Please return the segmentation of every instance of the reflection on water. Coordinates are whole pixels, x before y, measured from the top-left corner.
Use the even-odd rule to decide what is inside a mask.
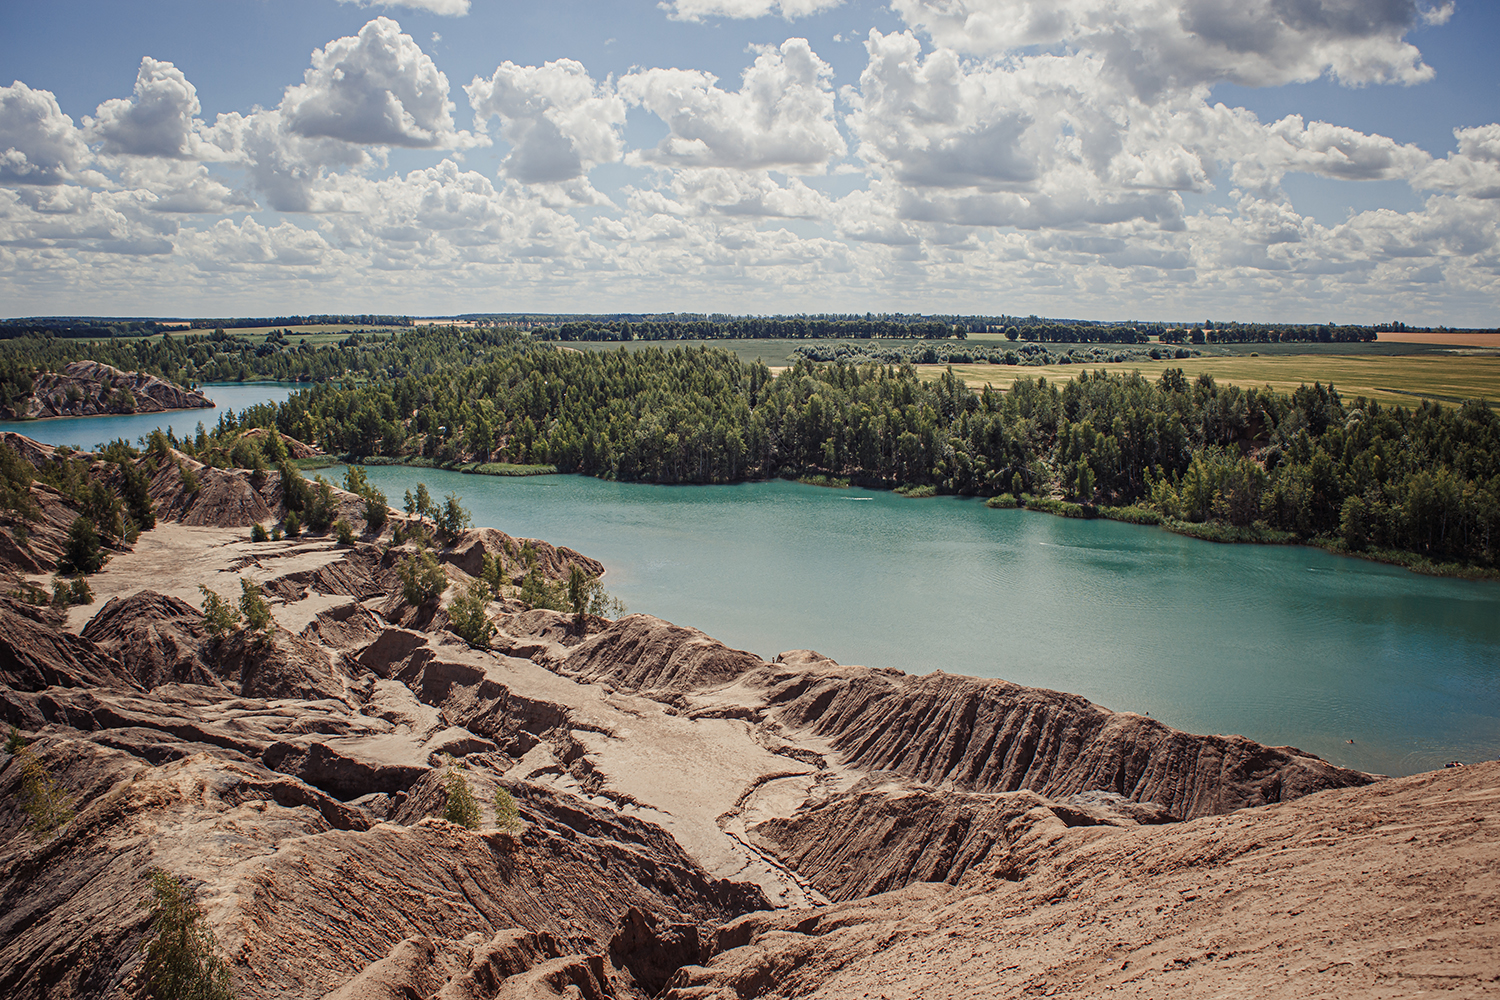
[[[1269,744],[1291,744],[1347,766],[1393,774],[1500,756],[1500,584],[1435,579],[1300,547],[1217,545],[1134,525],[1065,519],[951,498],[912,500],[878,492],[862,503],[845,503],[847,492],[779,482],[719,487],[664,487],[609,483],[580,477],[492,478],[429,470],[371,467],[368,476],[395,501],[422,480],[439,496],[456,490],[479,523],[573,547],[605,562],[608,586],[633,609],[656,614],[768,657],[791,648],[812,648],[846,663],[975,674],[1082,694],[1110,708],[1143,712],[1190,731],[1238,733]]]

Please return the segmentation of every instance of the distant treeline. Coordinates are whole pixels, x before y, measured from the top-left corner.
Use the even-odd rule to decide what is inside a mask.
[[[1344,398],[1330,386],[1304,387],[1291,394],[1224,386],[1168,367],[1156,378],[1095,372],[1061,384],[1023,377],[1008,392],[974,392],[952,374],[924,382],[912,366],[799,362],[780,376],[719,349],[564,352],[520,341],[491,344],[475,355],[460,335],[436,332],[406,360],[407,375],[350,386],[318,384],[278,405],[220,417],[221,427],[188,447],[213,450],[215,439],[246,423],[268,427],[349,456],[421,457],[442,464],[501,462],[547,465],[608,479],[665,483],[716,483],[777,476],[820,476],[885,487],[913,486],[945,493],[1014,498],[1051,509],[1123,511],[1128,519],[1169,520],[1217,537],[1296,538],[1355,549],[1385,549],[1405,559],[1495,567],[1500,554],[1500,417],[1478,402],[1451,409],[1424,402],[1413,410]]]
[[[1375,341],[1380,328],[1371,326],[1325,324],[1310,326],[1296,326],[1230,323],[1226,324],[1210,324],[1185,330],[1181,328],[1163,332],[1159,338],[1163,343],[1224,344],[1265,343],[1358,343]],[[1382,324],[1382,326],[1404,326],[1404,324]]]
[[[136,338],[88,341],[31,335],[0,341],[0,402],[10,405],[31,394],[37,372],[58,371],[74,360],[95,360],[123,370],[154,374],[183,385],[258,379],[307,382],[338,380],[354,382],[402,377],[413,372],[428,372],[445,365],[462,364],[480,356],[491,347],[523,338],[516,331],[478,330],[459,331],[446,328],[420,328],[398,338],[367,338],[356,331],[335,345],[319,347],[294,343],[283,331],[275,330],[263,337],[243,337],[221,330],[206,334],[183,335],[170,332],[155,340]]]
[[[0,320],[0,339],[28,336],[49,336],[76,339],[103,339],[148,336],[180,329],[180,321],[138,318],[62,317],[33,317]],[[408,327],[414,325],[411,317],[365,314],[361,315],[320,315],[210,319],[192,320],[193,327],[200,329],[229,329],[315,325],[362,327]]]

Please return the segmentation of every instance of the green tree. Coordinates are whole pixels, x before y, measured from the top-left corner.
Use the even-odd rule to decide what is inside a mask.
[[[102,550],[94,522],[86,516],[78,516],[70,527],[67,540],[64,546],[64,557],[58,567],[66,572],[73,572],[86,575],[96,573],[102,568],[106,557]]]
[[[408,553],[397,565],[398,576],[402,584],[403,599],[410,605],[417,606],[439,598],[448,585],[447,577],[431,552],[424,550],[418,553]]]
[[[470,646],[481,649],[488,648],[491,639],[497,630],[497,626],[488,618],[487,611],[488,604],[486,588],[482,581],[474,581],[462,593],[451,601],[447,609],[450,630],[465,640]]]
[[[578,565],[574,564],[570,568],[567,589],[568,602],[574,616],[576,623],[581,624],[585,613],[587,609],[589,576]]]
[[[203,910],[178,878],[159,869],[151,872],[152,896],[141,904],[150,911],[152,936],[146,945],[141,975],[147,996],[156,1000],[232,1000],[235,994],[228,967],[219,952],[215,937],[206,923]]]
[[[436,526],[441,535],[449,542],[456,540],[471,524],[470,512],[462,506],[456,493],[450,492],[445,499],[443,505],[435,513]]]
[[[504,833],[514,833],[520,826],[519,812],[514,798],[506,789],[497,787],[492,802],[495,828]]]
[[[274,630],[273,618],[269,605],[264,596],[262,588],[245,577],[240,577],[241,592],[239,607],[253,640],[261,644],[270,638]]]
[[[354,534],[351,526],[344,518],[338,518],[333,525],[338,544],[342,546],[352,546],[354,543]]]
[[[502,553],[498,552],[493,554],[485,552],[482,557],[481,578],[488,588],[491,595],[496,597],[500,596],[504,582],[504,558]]]
[[[451,760],[445,778],[447,797],[444,818],[472,830],[479,829],[482,819],[480,806],[463,773]]]
[[[371,486],[361,495],[364,503],[364,515],[367,533],[373,535],[378,535],[388,521],[389,511],[386,495],[378,489]]]

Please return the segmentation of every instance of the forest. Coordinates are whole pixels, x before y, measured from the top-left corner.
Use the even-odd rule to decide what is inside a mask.
[[[1019,379],[1007,392],[971,390],[951,372],[924,381],[913,365],[799,361],[779,376],[724,351],[703,347],[579,353],[531,343],[522,338],[438,329],[414,332],[369,351],[371,377],[359,383],[316,383],[282,404],[220,414],[218,425],[176,445],[215,462],[253,463],[252,448],[228,449],[240,428],[263,425],[353,459],[382,455],[462,468],[490,462],[545,466],[609,479],[662,483],[719,483],[778,476],[934,493],[991,497],[995,506],[1022,504],[1061,513],[1161,523],[1209,538],[1311,542],[1413,563],[1496,567],[1500,506],[1500,419],[1481,402],[1446,408],[1427,401],[1411,409],[1342,397],[1332,385],[1304,386],[1291,394],[1227,386],[1168,367],[1158,378],[1083,370],[1074,380]]]

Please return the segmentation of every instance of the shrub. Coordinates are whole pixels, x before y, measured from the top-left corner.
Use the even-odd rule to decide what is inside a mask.
[[[380,534],[388,519],[389,510],[385,494],[374,487],[370,487],[361,495],[364,502],[364,512],[367,534]]]
[[[438,598],[447,587],[447,579],[436,559],[430,552],[425,551],[405,556],[398,565],[398,575],[402,583],[402,597],[408,604],[416,606]]]
[[[354,543],[354,534],[351,526],[344,518],[338,518],[333,525],[338,544],[342,546],[352,546]]]
[[[287,510],[283,523],[286,538],[295,538],[300,536],[301,532],[301,519],[295,510]]]
[[[269,536],[266,530],[262,524],[257,523],[252,526],[251,537],[252,543],[259,543],[267,541]]]
[[[487,617],[487,593],[483,583],[476,581],[468,586],[462,595],[453,599],[447,609],[450,630],[465,640],[470,646],[482,649],[487,648],[498,627]]]
[[[481,813],[479,804],[462,772],[450,762],[446,778],[447,797],[444,818],[472,830],[477,830],[481,823]]]
[[[532,566],[522,581],[519,599],[533,608],[543,608],[558,611],[566,610],[566,594],[562,585],[551,583],[542,575],[537,567]]]
[[[240,581],[242,591],[240,602],[240,611],[244,616],[248,630],[261,642],[269,638],[274,628],[270,607],[263,595],[262,587],[241,576]]]
[[[986,506],[993,509],[1012,509],[1018,506],[1017,500],[1014,495],[1009,493],[1004,493],[990,498],[986,501]]]
[[[94,596],[85,578],[80,576],[74,579],[71,588],[70,602],[77,605],[87,605],[93,603]]]
[[[519,813],[513,796],[503,788],[496,788],[493,801],[494,823],[496,830],[507,833],[513,833],[520,825]]]
[[[328,530],[337,511],[331,484],[317,474],[310,501],[306,505],[306,524],[309,531],[315,534],[322,534]]]
[[[434,519],[439,533],[449,542],[458,538],[471,524],[470,513],[460,504],[457,494],[450,491],[441,508],[437,510]]]
[[[271,541],[280,541],[284,538],[283,530],[281,525],[274,525],[271,531]]]
[[[240,622],[240,612],[228,601],[201,583],[198,587],[204,596],[203,611],[206,629],[213,640],[218,641],[223,639],[231,632],[238,629]]]
[[[15,725],[10,725],[8,734],[5,745],[5,751],[10,754],[15,755],[26,746],[26,741],[19,730]]]
[[[194,470],[179,461],[177,465],[183,490],[190,495],[196,495],[200,488],[200,482]]]
[[[214,935],[204,922],[202,910],[178,878],[160,870],[152,871],[152,898],[142,904],[151,911],[152,938],[146,946],[142,973],[146,995],[159,1000],[186,998],[193,1000],[231,1000],[235,996],[227,965],[219,954]]]
[[[29,748],[23,747],[15,754],[22,770],[22,780],[19,794],[21,810],[30,818],[29,827],[33,834],[49,838],[58,828],[71,820],[74,815],[69,798],[55,781],[46,767]]]
[[[503,555],[499,553],[492,554],[485,552],[482,557],[481,579],[486,585],[492,595],[499,596],[504,582],[504,560]]]
[[[85,516],[78,516],[70,527],[67,541],[64,547],[64,557],[59,564],[59,569],[68,572],[74,572],[87,575],[98,572],[105,562],[105,556],[101,549],[94,522]]]

